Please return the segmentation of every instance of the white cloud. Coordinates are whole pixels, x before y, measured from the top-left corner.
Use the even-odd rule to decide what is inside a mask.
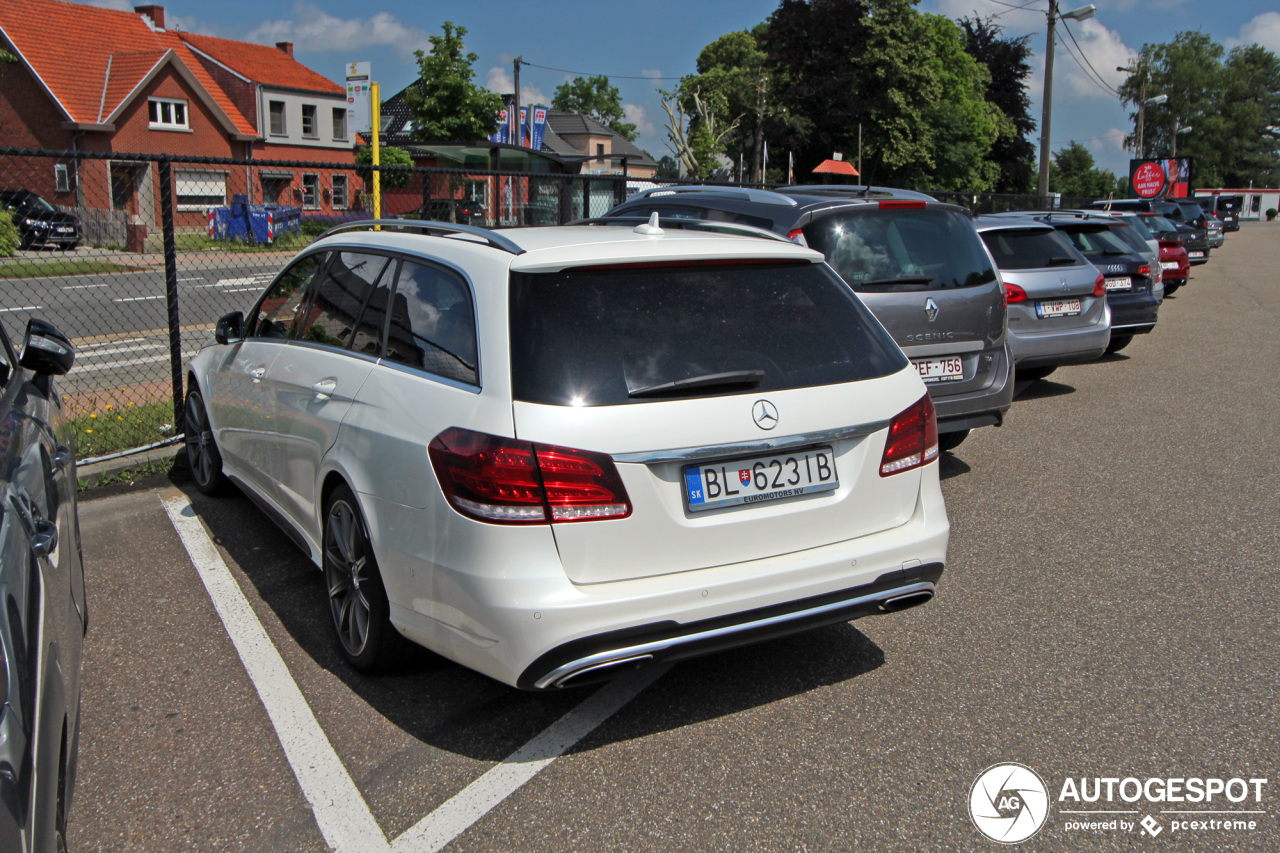
[[[1269,50],[1280,53],[1280,12],[1270,11],[1258,15],[1241,27],[1239,38],[1226,38],[1226,44],[1228,48],[1256,43]]]
[[[430,50],[427,31],[406,25],[389,13],[379,12],[367,18],[339,19],[309,2],[296,2],[293,8],[293,18],[264,22],[248,33],[245,39],[254,42],[270,44],[280,41],[292,41],[298,45],[305,45],[308,52],[339,52],[346,56],[351,56],[353,51],[390,48],[406,59],[411,58],[415,50]]]
[[[648,116],[647,110],[641,105],[624,103],[623,107],[626,120],[636,125],[638,137],[647,137],[656,133],[657,129],[652,121]]]
[[[1059,45],[1055,52],[1055,85],[1065,78],[1075,95],[1082,97],[1096,95],[1111,98],[1094,79],[1094,71],[1109,87],[1118,88],[1127,77],[1126,73],[1117,70],[1118,66],[1126,65],[1137,52],[1126,46],[1117,32],[1109,29],[1094,18],[1078,23],[1063,22],[1075,36],[1074,43],[1067,32],[1060,32]],[[1060,69],[1066,73],[1059,77]]]
[[[494,66],[488,70],[484,85],[489,91],[501,94],[507,94],[513,92],[514,88],[513,76],[504,68],[500,66]],[[550,104],[550,99],[538,87],[521,82],[520,99],[522,104]]]
[[[641,75],[651,80],[659,80],[663,78],[663,72],[658,69],[645,69],[641,71]]]

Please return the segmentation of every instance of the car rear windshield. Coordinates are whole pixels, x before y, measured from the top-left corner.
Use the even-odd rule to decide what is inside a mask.
[[[512,274],[510,294],[511,369],[514,399],[535,403],[570,406],[602,406],[659,400],[771,391],[851,382],[889,375],[902,369],[909,363],[878,322],[830,269],[818,263],[752,263],[748,265],[717,263],[671,267],[651,265]]]
[[[1178,226],[1173,222],[1163,216],[1155,215],[1143,216],[1150,230],[1159,235],[1173,234],[1175,237],[1178,232]]]
[[[969,218],[961,212],[942,208],[882,208],[865,204],[864,209],[825,216],[803,227],[804,238],[809,246],[823,252],[828,261],[855,290],[869,292],[939,290],[978,286],[995,282],[995,273]]]
[[[1113,233],[1110,226],[1103,225],[1094,227],[1084,226],[1076,226],[1062,229],[1074,246],[1087,258],[1112,255],[1128,255],[1133,253],[1132,249]]]
[[[981,236],[993,255],[998,267],[1003,270],[1027,270],[1066,266],[1078,266],[1086,263],[1072,247],[1068,240],[1054,229],[1000,229],[981,232]]]
[[[1144,237],[1136,231],[1134,227],[1126,223],[1113,225],[1112,228],[1112,233],[1119,237],[1131,250],[1140,254],[1150,252],[1151,250]]]

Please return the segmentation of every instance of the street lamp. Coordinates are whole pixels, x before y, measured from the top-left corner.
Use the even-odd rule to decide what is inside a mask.
[[[1144,134],[1144,122],[1145,108],[1165,103],[1169,99],[1165,93],[1151,98],[1146,97],[1148,78],[1146,67],[1140,63],[1137,67],[1117,66],[1117,71],[1132,73],[1142,73],[1141,86],[1138,102],[1139,107],[1136,144],[1135,149],[1138,159],[1143,159],[1145,155]]]
[[[1172,139],[1171,151],[1170,158],[1176,158],[1176,148],[1178,135],[1191,131],[1193,128],[1190,126],[1179,126],[1175,118],[1175,127]]]
[[[1040,163],[1038,194],[1042,203],[1047,203],[1049,188],[1049,157],[1051,121],[1052,84],[1056,23],[1057,19],[1070,20],[1084,20],[1093,16],[1096,11],[1096,5],[1090,4],[1062,14],[1058,12],[1058,0],[1049,0],[1048,23],[1041,130]]]

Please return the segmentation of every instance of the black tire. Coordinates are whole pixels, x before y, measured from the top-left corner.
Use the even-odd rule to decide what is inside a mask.
[[[1041,380],[1052,374],[1057,369],[1056,365],[1025,368],[1016,368],[1015,380],[1026,381],[1036,381]]]
[[[329,607],[338,647],[343,658],[354,668],[362,672],[371,673],[390,669],[402,659],[408,643],[390,623],[388,600],[360,509],[351,490],[344,484],[337,487],[326,502],[323,536],[323,569]]]
[[[966,429],[952,432],[943,433],[939,435],[939,446],[940,452],[950,451],[959,446],[969,436],[970,430]]]
[[[206,495],[215,495],[225,492],[227,481],[222,469],[222,460],[213,435],[202,396],[193,383],[186,398],[184,431],[188,463],[197,488]]]
[[[1122,350],[1129,345],[1133,337],[1131,334],[1123,334],[1117,335],[1113,333],[1107,348],[1107,353],[1114,353]]]

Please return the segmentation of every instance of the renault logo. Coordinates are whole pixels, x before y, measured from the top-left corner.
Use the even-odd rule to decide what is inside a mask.
[[[935,321],[938,315],[940,309],[936,302],[930,297],[925,301],[925,310],[928,320],[931,322]]]
[[[768,400],[761,399],[754,403],[752,409],[752,418],[756,425],[763,430],[772,430],[777,426],[779,417],[776,407]]]

